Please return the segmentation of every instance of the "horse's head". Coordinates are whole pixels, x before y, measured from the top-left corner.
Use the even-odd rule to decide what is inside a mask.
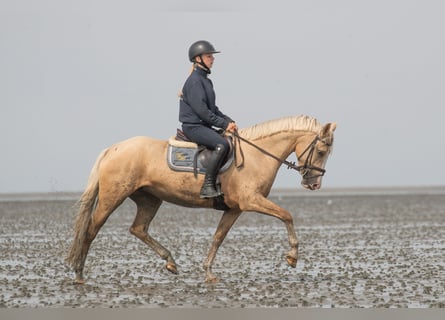
[[[301,183],[304,188],[312,190],[316,190],[321,188],[322,178],[325,172],[325,167],[327,159],[332,149],[334,138],[333,132],[336,130],[336,123],[329,123],[323,126],[319,134],[309,142],[301,143],[297,144],[295,151],[298,158],[298,165],[301,176],[302,174],[302,179]]]

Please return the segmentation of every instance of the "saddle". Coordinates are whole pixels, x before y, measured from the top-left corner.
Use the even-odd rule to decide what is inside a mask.
[[[205,174],[209,156],[213,151],[206,148],[205,146],[199,145],[189,140],[181,130],[177,128],[177,134],[169,139],[169,143],[167,155],[167,161],[170,168],[175,171],[190,172],[194,173],[195,177],[199,174]],[[223,173],[232,165],[234,158],[233,145],[231,137],[227,136],[223,136],[229,141],[230,148],[218,173]]]
[[[169,144],[167,154],[167,161],[170,168],[175,171],[190,172],[194,173],[196,178],[198,174],[205,174],[208,161],[210,155],[213,151],[206,148],[205,146],[199,145],[189,140],[181,130],[177,128],[177,134],[169,139]],[[234,160],[234,151],[232,140],[230,137],[226,136],[225,137],[229,143],[230,148],[219,171],[219,173],[225,172],[232,164]],[[231,209],[224,203],[224,196],[221,195],[213,199],[213,208],[219,210],[226,210]],[[217,189],[221,190],[221,184],[218,176],[217,178],[216,185]]]

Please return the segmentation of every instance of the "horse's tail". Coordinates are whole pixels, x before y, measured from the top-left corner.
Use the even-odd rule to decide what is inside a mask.
[[[79,208],[74,227],[74,239],[67,257],[66,262],[76,270],[80,268],[82,263],[82,248],[85,238],[86,237],[93,213],[97,203],[97,199],[99,191],[99,167],[102,160],[105,156],[108,150],[109,149],[104,149],[98,157],[91,171],[88,181],[87,186],[77,204]]]

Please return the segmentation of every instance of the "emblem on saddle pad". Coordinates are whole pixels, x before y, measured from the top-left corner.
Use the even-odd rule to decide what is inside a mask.
[[[175,171],[193,172],[196,174],[206,174],[206,167],[209,155],[212,151],[202,146],[198,146],[196,143],[178,140],[174,137],[169,139],[169,144],[167,154],[167,161],[170,168]],[[227,139],[230,143],[231,147],[227,156],[219,172],[221,173],[227,170],[233,162],[234,155],[231,140]]]

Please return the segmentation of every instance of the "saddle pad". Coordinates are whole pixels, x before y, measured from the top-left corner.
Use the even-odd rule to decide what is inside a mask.
[[[190,172],[194,172],[194,164],[197,153],[202,151],[196,143],[183,141],[177,141],[174,137],[169,139],[169,144],[167,152],[167,159],[168,165],[171,169],[175,171]],[[227,170],[231,165],[233,161],[234,156],[231,150],[227,160],[223,165],[218,173],[221,173]],[[200,161],[199,156],[196,162],[197,166],[196,172],[202,174],[206,174],[206,169]]]
[[[171,146],[183,148],[198,148],[198,146],[197,144],[193,142],[187,141],[177,140],[174,136],[169,138],[169,145]]]

